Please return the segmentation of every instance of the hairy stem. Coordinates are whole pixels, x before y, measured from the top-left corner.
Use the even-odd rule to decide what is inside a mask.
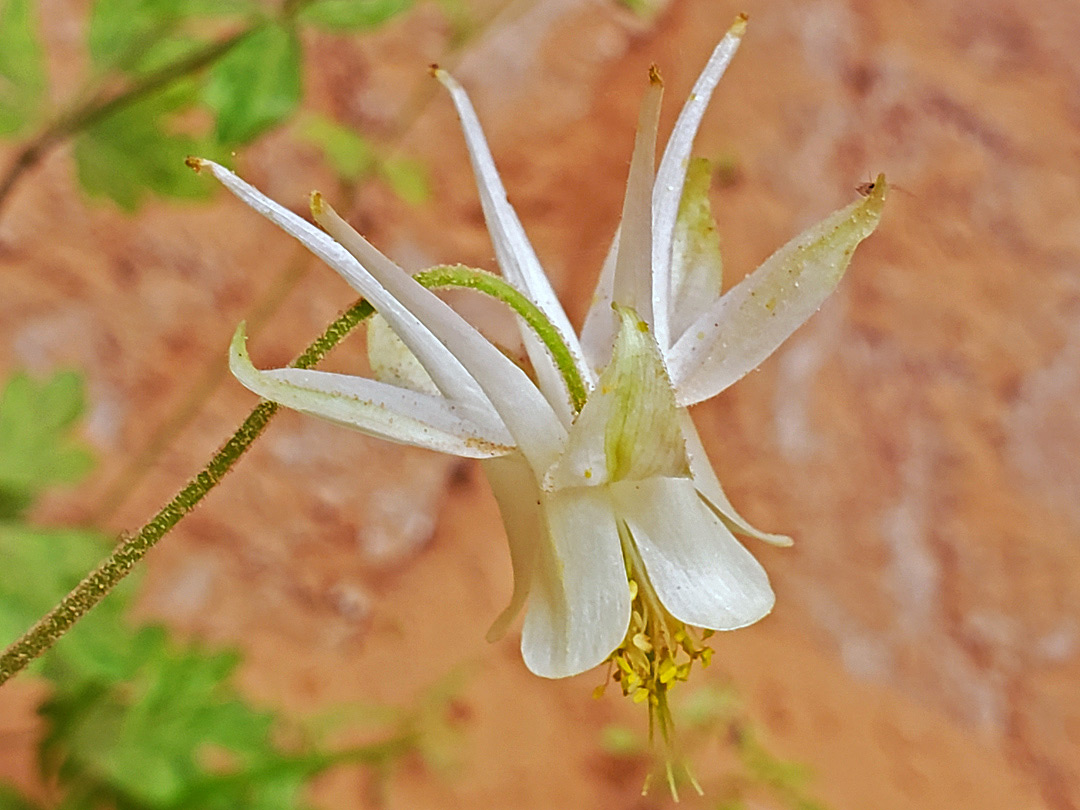
[[[0,658],[0,684],[4,683],[47,650],[121,581],[158,541],[188,513],[221,481],[265,428],[278,410],[277,403],[261,401],[204,468],[164,507],[134,535],[126,535],[106,560],[86,577],[55,607],[25,634],[5,650]],[[342,314],[291,364],[298,368],[309,368],[315,365],[357,325],[375,312],[366,301],[360,300]]]

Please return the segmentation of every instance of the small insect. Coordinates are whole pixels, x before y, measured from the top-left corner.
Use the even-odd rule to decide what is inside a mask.
[[[860,196],[867,197],[872,193],[876,187],[876,181],[865,181],[856,185],[855,189]],[[889,183],[889,189],[897,191],[910,196],[915,196],[913,193],[902,187]]]
[[[867,197],[872,193],[876,185],[876,181],[866,181],[868,182],[863,182],[857,185],[855,189],[861,196]]]

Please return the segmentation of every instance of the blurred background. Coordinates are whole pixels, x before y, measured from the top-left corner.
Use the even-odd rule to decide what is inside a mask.
[[[699,69],[738,11],[750,13],[749,33],[714,98],[694,151],[717,162],[712,193],[731,285],[795,233],[847,202],[880,170],[895,184],[880,230],[860,248],[840,291],[758,371],[693,413],[732,502],[757,526],[796,537],[792,550],[752,545],[779,594],[775,613],[755,627],[714,638],[714,666],[679,691],[692,762],[708,795],[682,802],[700,808],[1080,808],[1080,39],[1080,7],[1074,1],[916,0],[713,1],[489,0],[401,3],[317,0],[267,24],[247,4],[122,0],[0,0],[0,172],[25,165],[0,200],[0,370],[10,382],[4,400],[6,466],[0,625],[7,640],[95,560],[119,531],[139,527],[214,452],[256,401],[225,372],[225,348],[238,321],[247,318],[256,365],[283,366],[354,298],[347,286],[271,226],[181,165],[191,151],[223,158],[266,193],[300,213],[317,187],[375,243],[411,270],[446,261],[495,268],[456,115],[426,67],[445,64],[470,89],[513,203],[574,322],[580,324],[619,213],[641,91],[654,61],[665,77],[664,139]],[[602,670],[552,683],[528,674],[512,634],[491,646],[483,634],[511,593],[509,558],[496,507],[476,464],[379,442],[293,413],[282,413],[238,469],[149,556],[136,592],[51,662],[0,691],[0,807],[152,806],[156,807],[651,808],[672,802],[660,784],[643,799],[645,712],[611,691],[594,701]],[[363,339],[351,337],[323,367],[362,371]],[[288,779],[234,795],[225,774],[247,770]],[[19,470],[60,442],[62,464],[28,482]],[[150,700],[183,693],[190,703],[155,717]],[[19,443],[47,422],[66,438]],[[215,54],[205,50],[251,28],[245,38]],[[211,731],[205,746],[196,735],[194,715]],[[463,298],[465,311],[487,320],[488,311]],[[122,109],[85,115],[122,96]]]

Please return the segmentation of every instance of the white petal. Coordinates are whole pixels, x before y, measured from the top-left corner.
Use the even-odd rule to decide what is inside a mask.
[[[411,313],[379,284],[363,266],[342,246],[325,233],[270,199],[225,168],[211,161],[199,160],[198,166],[208,168],[223,185],[243,202],[290,234],[342,276],[351,286],[365,296],[381,315],[391,323],[395,331],[421,363],[445,397],[461,403],[474,414],[492,411],[491,405],[478,385],[450,351]]]
[[[416,357],[401,340],[382,316],[376,313],[367,320],[367,353],[373,376],[378,381],[414,391],[435,395],[439,393],[438,389]]]
[[[654,478],[636,482],[626,481],[610,485],[619,516],[628,526],[644,563],[648,578],[664,606],[676,618],[690,625],[716,630],[732,630],[755,623],[771,611],[775,598],[764,569],[727,529],[699,495],[692,480],[679,478]]]
[[[717,46],[695,84],[677,120],[666,146],[658,168],[653,196],[653,243],[652,248],[653,288],[656,334],[662,348],[666,349],[677,336],[671,332],[667,319],[671,306],[671,252],[672,240],[688,164],[694,139],[713,92],[740,44],[746,25],[746,18],[741,16]]]
[[[437,68],[433,74],[449,91],[462,125],[468,151],[476,179],[482,207],[499,266],[506,280],[524,292],[541,310],[564,339],[579,369],[584,367],[581,349],[573,329],[540,264],[516,213],[509,202],[476,113],[464,88],[446,71]],[[553,366],[546,350],[527,325],[519,321],[523,342],[545,394],[555,407],[569,402],[561,375],[545,372]],[[567,424],[571,413],[566,411]]]
[[[448,305],[379,251],[351,227],[324,201],[314,199],[312,210],[318,221],[386,290],[398,302],[419,319],[453,354],[480,387],[535,470],[546,470],[559,454],[566,434],[564,427],[549,403],[525,373]],[[386,317],[402,339],[408,342],[392,319]],[[425,370],[432,372],[425,362]]]
[[[791,547],[794,541],[789,536],[761,531],[753,526],[735,510],[723,490],[719,480],[709,460],[699,435],[688,411],[684,409],[681,415],[681,422],[691,471],[697,489],[729,529],[734,532],[750,536],[775,546],[784,547]]]
[[[653,298],[651,265],[652,243],[652,191],[654,180],[655,150],[663,85],[655,68],[650,71],[650,85],[642,101],[624,201],[614,276],[613,302],[634,309],[651,328],[653,324]]]
[[[550,541],[541,547],[540,566],[530,595],[522,636],[522,652],[525,663],[532,672],[543,677],[556,678],[574,675],[600,664],[622,641],[630,623],[630,593],[614,513],[605,488],[580,488],[560,491],[543,499]]]
[[[620,231],[617,230],[604,260],[596,288],[581,332],[581,345],[591,374],[589,382],[595,383],[596,376],[610,361],[612,347],[618,326],[618,321],[611,308],[613,292],[615,267],[618,251]]]
[[[508,540],[513,574],[513,590],[509,604],[494,621],[486,636],[488,642],[494,642],[503,636],[511,623],[524,606],[532,586],[540,548],[547,541],[546,526],[541,507],[541,493],[531,469],[520,454],[515,453],[485,460],[482,465],[498,505]]]
[[[252,366],[244,345],[245,334],[241,323],[230,348],[230,370],[243,385],[261,396],[285,406],[384,439],[464,457],[487,458],[513,451],[512,440],[501,424],[489,426],[490,433],[461,416],[458,408],[444,398],[411,391],[364,378],[318,371],[289,368],[261,371]]]
[[[885,195],[885,179],[880,176],[871,194],[832,214],[776,251],[761,266],[723,296],[683,333],[666,356],[680,405],[689,405],[716,395],[758,365],[815,312],[840,281],[858,244],[873,232],[880,220]]]

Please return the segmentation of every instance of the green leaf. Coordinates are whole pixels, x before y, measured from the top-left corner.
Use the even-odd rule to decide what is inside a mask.
[[[84,406],[83,383],[79,375],[72,372],[58,372],[49,380],[37,381],[22,373],[12,376],[0,394],[0,518],[12,517],[28,506],[41,490],[55,484],[69,484],[80,480],[92,466],[92,456],[70,433]]]
[[[92,6],[88,29],[88,48],[93,63],[100,68],[131,67],[156,42],[166,36],[177,23],[178,17],[176,5],[165,0],[96,0]]]
[[[213,150],[204,142],[184,133],[170,133],[165,128],[169,116],[194,101],[194,86],[189,82],[180,82],[161,92],[117,112],[84,131],[75,141],[74,151],[80,183],[88,195],[110,198],[126,211],[134,211],[149,193],[192,199],[205,199],[211,192],[184,163],[191,154],[207,154]]]
[[[421,161],[410,158],[390,158],[378,164],[379,173],[386,181],[397,196],[410,205],[420,205],[431,198],[431,184],[426,167]]]
[[[235,762],[241,771],[276,755],[270,738],[272,716],[255,710],[235,697],[230,680],[239,658],[231,653],[210,653],[195,647],[177,649],[163,639],[131,680],[95,687],[71,688],[60,682],[56,693],[40,711],[51,726],[43,747],[56,768],[74,782],[94,780],[119,795],[149,806],[179,806],[184,794],[207,775],[203,764],[213,747],[229,753],[229,763]]]
[[[216,113],[216,134],[220,143],[234,145],[246,143],[291,115],[298,105],[301,97],[301,47],[295,31],[279,26],[267,26],[254,33],[230,51],[213,66],[204,94],[205,103]]]
[[[12,135],[24,130],[33,122],[41,106],[46,90],[46,79],[43,49],[38,37],[30,0],[0,0],[0,135]]]
[[[183,30],[185,25],[191,17],[251,15],[258,11],[257,5],[249,0],[95,0],[89,21],[88,44],[92,62],[101,69],[116,69],[136,73],[144,73],[193,51],[201,41]]]
[[[361,134],[322,115],[313,115],[305,118],[299,129],[299,136],[318,147],[331,167],[340,178],[346,181],[355,182],[372,171],[377,159],[371,142]]]
[[[377,26],[408,10],[412,5],[412,0],[317,0],[302,10],[299,16],[303,22],[312,23],[324,28],[335,31],[353,31]]]

